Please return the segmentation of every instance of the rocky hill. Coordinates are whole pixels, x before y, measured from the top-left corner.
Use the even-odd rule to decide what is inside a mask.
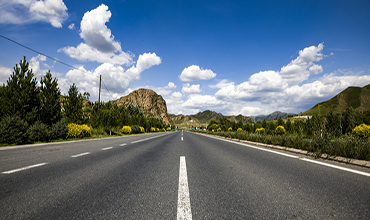
[[[127,104],[130,103],[141,108],[147,117],[158,118],[162,119],[164,124],[171,124],[171,120],[167,112],[167,108],[166,103],[162,96],[157,94],[157,93],[152,90],[148,89],[141,89],[131,92],[129,95],[122,97],[115,101],[112,101],[117,103],[117,105]]]
[[[288,113],[277,111],[276,111],[272,113],[267,115],[263,115],[253,116],[255,122],[266,120],[266,121],[278,119],[279,117],[283,118],[287,118],[287,117],[295,115],[292,113]]]
[[[349,87],[338,94],[329,100],[324,102],[319,103],[309,110],[299,115],[312,115],[319,114],[319,106],[320,108],[320,114],[324,115],[328,114],[332,108],[334,114],[338,113],[342,113],[350,106],[360,111],[365,111],[370,110],[370,84],[363,87]]]

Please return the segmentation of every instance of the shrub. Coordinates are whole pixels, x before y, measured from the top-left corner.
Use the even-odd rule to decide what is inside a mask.
[[[20,117],[16,116],[6,116],[1,120],[0,125],[0,141],[1,143],[14,144],[19,144],[26,143],[28,138],[27,130],[28,124],[21,119]]]
[[[220,132],[221,132],[221,128],[218,128],[217,131]]]
[[[361,137],[366,138],[370,137],[370,126],[365,124],[362,124],[358,126],[353,129],[352,132],[353,134],[358,136]]]
[[[281,135],[286,133],[286,132],[285,128],[281,125],[280,125],[276,127],[275,132],[276,134]]]
[[[156,131],[159,132],[160,131],[159,128],[156,128]]]
[[[259,133],[260,134],[264,133],[265,129],[263,128],[257,128],[255,131],[255,133]]]
[[[91,128],[88,126],[84,124],[85,125],[80,125],[73,123],[71,123],[67,125],[68,129],[67,136],[69,138],[81,138],[91,136]]]
[[[65,119],[63,119],[61,120],[55,124],[52,125],[50,135],[51,139],[55,140],[58,139],[65,139],[67,137],[68,129],[67,125],[66,124]]]
[[[131,126],[131,132],[132,134],[136,134],[140,133],[140,127],[138,125],[135,125]]]
[[[233,130],[231,126],[230,128],[229,126],[228,131],[232,131]]]
[[[153,127],[151,127],[150,131],[153,132],[155,132],[157,130]]]
[[[171,128],[169,127],[165,130],[170,131],[171,131]]]
[[[238,127],[237,132],[240,132],[244,130],[241,128],[239,128]]]
[[[145,133],[145,131],[144,127],[140,127],[140,133]]]
[[[50,135],[49,126],[46,125],[39,121],[36,121],[28,130],[29,139],[31,142],[44,141],[49,141],[50,139]]]
[[[132,131],[131,127],[129,126],[123,126],[121,130],[122,133],[126,134],[130,134]]]

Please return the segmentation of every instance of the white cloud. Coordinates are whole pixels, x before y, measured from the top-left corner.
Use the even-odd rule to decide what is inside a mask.
[[[136,81],[140,79],[140,73],[149,68],[155,65],[157,65],[161,64],[161,58],[154,53],[145,53],[141,55],[140,54],[136,65],[127,70],[126,73],[127,74],[129,79],[133,81]]]
[[[203,90],[200,89],[200,84],[194,85],[196,84],[191,85],[188,83],[184,83],[186,84],[183,84],[182,92],[184,95],[191,94],[199,93]]]
[[[50,23],[53,27],[60,28],[62,27],[62,23],[68,18],[67,8],[62,0],[42,0],[38,1],[16,0],[11,1],[0,1],[0,23],[21,24],[33,23],[42,21]]]
[[[105,25],[109,20],[111,16],[111,12],[108,10],[108,6],[102,4],[95,9],[94,9],[85,13],[81,21],[80,27],[81,29],[80,36],[85,42],[80,43],[77,47],[69,46],[59,49],[58,52],[64,52],[69,56],[78,60],[83,61],[95,61],[101,63],[110,63],[116,65],[131,65],[134,55],[129,52],[124,52],[122,51],[120,43],[114,40],[114,36],[111,34],[111,30]]]
[[[177,87],[173,82],[169,82],[167,86],[169,89],[175,89]]]
[[[107,52],[109,53],[114,52],[121,51],[121,47],[119,42],[115,41],[110,29],[104,24],[110,21],[109,20],[111,16],[111,12],[108,10],[108,6],[102,4],[95,9],[94,9],[85,13],[82,19],[80,26],[81,30],[80,35],[82,39],[84,39],[87,44],[97,49],[102,52]]]
[[[188,96],[190,97],[184,102],[183,107],[188,108],[205,109],[203,110],[210,109],[220,108],[220,106],[224,104],[224,102],[220,100],[216,99],[216,97],[215,96],[207,95],[193,94]]]
[[[0,84],[1,84],[0,86],[4,86],[2,85],[7,83],[7,81],[12,74],[13,72],[14,71],[10,68],[5,67],[1,65],[0,66]]]
[[[292,84],[297,84],[302,82],[308,79],[311,74],[317,74],[322,72],[323,70],[321,65],[314,64],[314,62],[318,62],[324,58],[322,51],[324,47],[323,43],[321,43],[317,46],[311,46],[299,51],[299,55],[296,59],[291,61],[287,66],[282,67],[279,74],[285,79],[287,83]]]
[[[188,82],[202,79],[203,80],[208,80],[213,78],[216,77],[216,73],[209,69],[202,70],[204,69],[200,69],[200,67],[195,65],[192,65],[184,69],[179,77],[180,80],[183,81]]]
[[[179,92],[173,92],[171,96],[172,97],[176,99],[181,99],[183,97],[181,93]]]
[[[99,50],[84,43],[80,43],[77,47],[77,48],[70,46],[59,49],[58,52],[63,52],[65,53],[72,58],[74,58],[80,61],[95,61],[101,63],[108,63],[120,65],[128,65],[132,63],[133,55],[134,54],[128,53],[122,52],[122,51],[118,53],[111,52],[107,53],[99,51]]]
[[[220,89],[231,85],[235,85],[234,84],[233,82],[230,82],[226,79],[221,80],[219,83],[218,83],[215,85],[209,85],[210,88],[220,88]]]
[[[76,24],[72,23],[67,27],[71,30],[75,29],[75,25]]]

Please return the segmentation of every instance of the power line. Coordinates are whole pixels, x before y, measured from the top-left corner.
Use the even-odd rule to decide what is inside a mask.
[[[47,55],[39,51],[33,49],[18,42],[2,35],[0,35],[0,37],[1,37],[18,45],[36,53],[44,56],[50,59],[60,63],[73,69],[78,70],[82,72],[89,73],[85,70],[83,70],[75,67],[71,65],[57,59]],[[102,80],[104,86],[112,98],[114,97],[112,95],[106,86]],[[97,77],[97,76],[91,74],[92,76]]]

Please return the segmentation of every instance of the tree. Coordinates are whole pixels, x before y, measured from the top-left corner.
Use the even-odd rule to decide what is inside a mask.
[[[37,81],[33,73],[29,68],[29,64],[26,60],[26,57],[24,57],[23,61],[21,60],[18,67],[18,63],[14,68],[14,72],[7,81],[7,85],[3,88],[1,92],[2,98],[2,108],[3,115],[16,115],[20,117],[24,120],[29,124],[33,124],[38,118],[38,113],[40,106],[40,102],[38,97],[39,91],[37,87]]]
[[[81,93],[78,93],[78,89],[74,83],[73,83],[71,87],[69,88],[68,95],[64,101],[63,104],[66,121],[68,123],[77,123],[77,124],[82,122],[83,111],[82,108],[82,103],[83,99]]]
[[[61,114],[60,96],[61,94],[60,90],[58,86],[58,83],[56,78],[53,79],[51,74],[49,70],[44,77],[41,78],[40,83],[41,83],[40,90],[40,96],[39,94],[41,105],[40,114],[42,122],[50,126],[56,123],[61,120],[62,115]]]

